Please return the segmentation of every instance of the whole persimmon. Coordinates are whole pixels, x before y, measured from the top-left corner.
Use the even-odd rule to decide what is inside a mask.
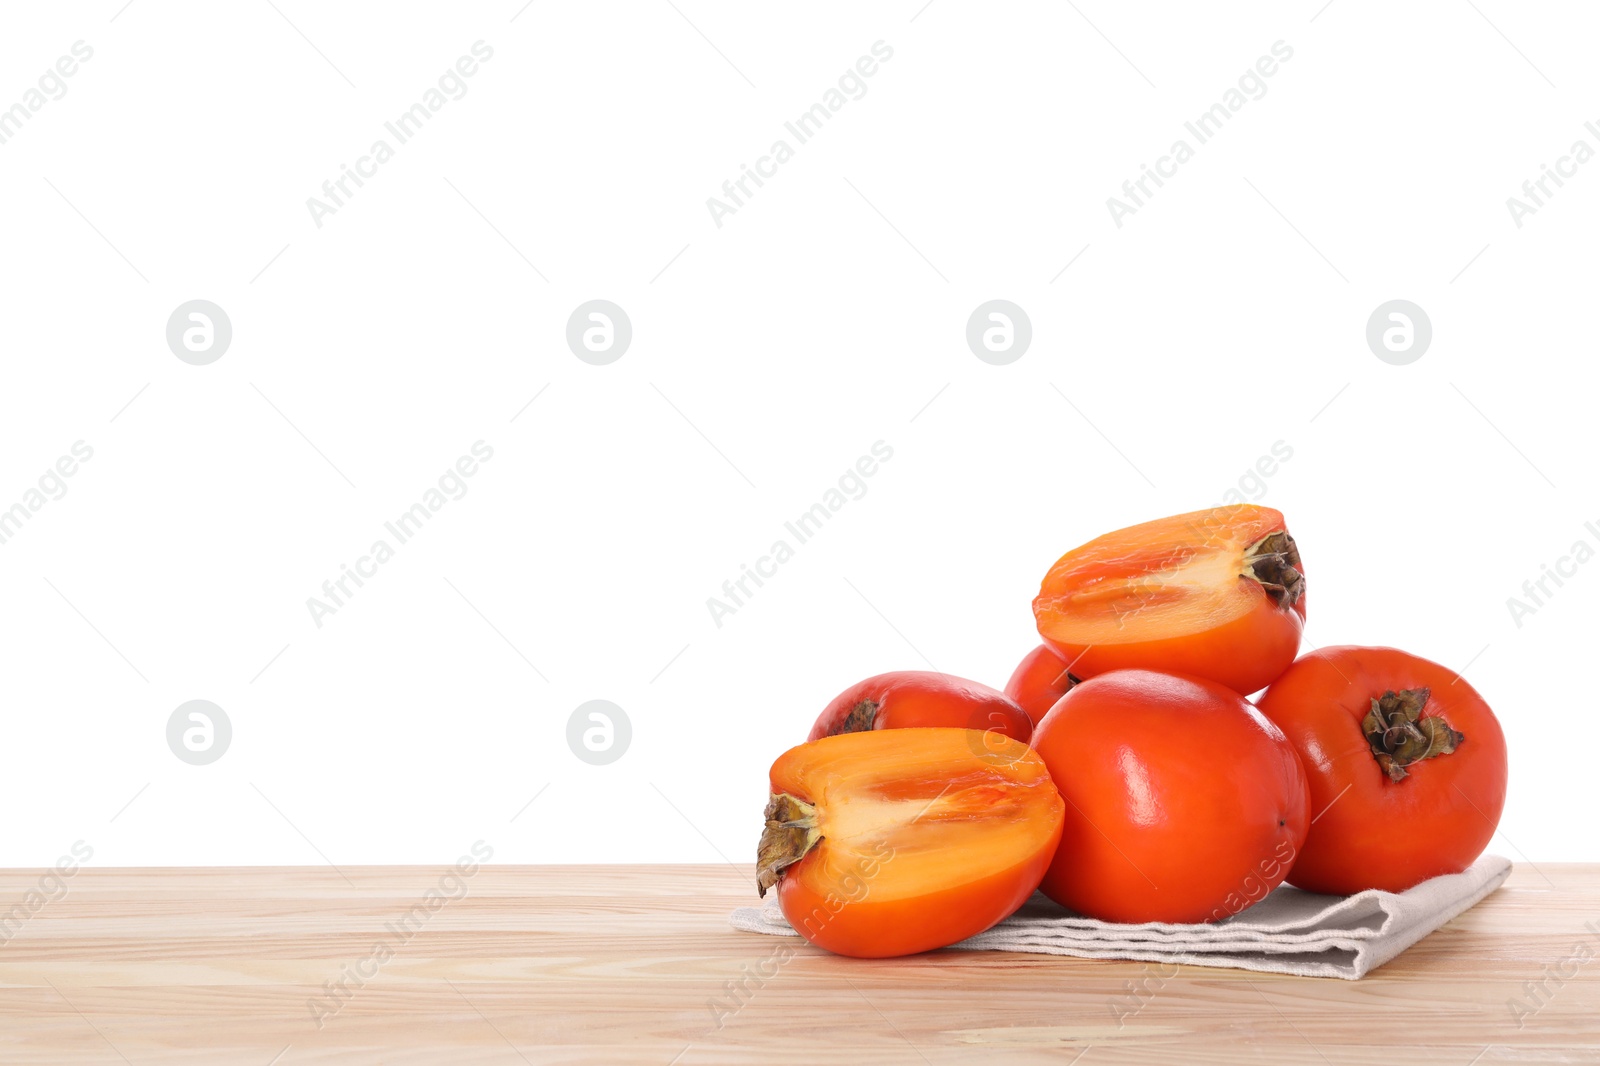
[[[1496,717],[1481,695],[1452,669],[1391,647],[1329,647],[1301,658],[1268,688],[1259,701],[1260,711],[1277,724],[1300,753],[1309,779],[1315,820],[1289,880],[1298,887],[1320,893],[1346,894],[1373,888],[1399,892],[1432,877],[1461,872],[1486,848],[1497,826],[1506,796],[1508,764],[1505,738]]]
[[[1048,644],[1041,644],[1032,649],[1018,664],[1003,690],[1005,695],[1021,706],[1036,727],[1053,705],[1079,680],[1072,672],[1070,664]]]
[[[808,740],[850,732],[911,727],[944,727],[974,729],[1026,742],[1031,738],[1033,724],[1026,712],[1005,694],[979,682],[932,671],[897,671],[872,676],[845,689],[825,706],[809,733]]]
[[[1299,757],[1281,730],[1236,692],[1215,680],[1125,669],[1088,678],[1064,695],[1041,723],[1033,740],[1067,806],[1061,842],[1040,887],[1051,899],[1080,914],[1109,921],[1191,923],[1221,920],[1258,901],[1285,879],[1305,840],[1310,817],[1307,781]]]

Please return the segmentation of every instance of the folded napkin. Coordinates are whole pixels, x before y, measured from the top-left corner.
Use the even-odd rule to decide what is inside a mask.
[[[1319,895],[1283,885],[1240,913],[1212,924],[1119,924],[1077,916],[1038,893],[1017,912],[986,931],[951,946],[955,949],[1008,951],[1224,967],[1307,976],[1358,979],[1483,899],[1507,879],[1512,864],[1503,857],[1484,855],[1463,873],[1436,877],[1400,893],[1370,890],[1347,896]],[[734,929],[776,935],[798,936],[782,916],[775,892],[764,906],[737,908],[729,919]]]

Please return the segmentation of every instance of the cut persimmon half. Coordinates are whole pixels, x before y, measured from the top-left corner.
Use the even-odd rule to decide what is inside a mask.
[[[838,954],[859,957],[900,956],[944,947],[981,932],[1015,911],[1038,887],[1060,841],[1065,806],[1039,755],[1020,742],[993,731],[915,727],[838,734],[792,748],[775,762],[770,773],[771,792],[758,853],[757,881],[761,896],[776,885],[780,908],[791,926],[810,942]]]
[[[1297,655],[1305,618],[1305,580],[1299,552],[1280,512],[1259,505],[1228,505],[1139,524],[1098,537],[1061,557],[1044,577],[1033,607],[1039,634],[1066,659],[1073,676],[1086,678],[1120,668],[1139,668],[1186,674],[1217,681],[1246,696],[1266,686],[1287,668]]]

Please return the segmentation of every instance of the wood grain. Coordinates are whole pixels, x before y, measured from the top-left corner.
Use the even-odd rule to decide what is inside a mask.
[[[1006,953],[942,952],[899,960],[865,961],[832,957],[794,940],[734,932],[725,921],[730,908],[755,900],[748,866],[482,867],[458,888],[442,867],[86,869],[29,901],[45,871],[0,871],[0,1062],[22,1066],[94,1064],[605,1064],[1043,1063],[1099,1065],[1153,1063],[1587,1063],[1600,1061],[1600,866],[1520,864],[1505,887],[1362,982],[1296,978],[1184,966],[1174,974],[1155,966]],[[430,911],[424,894],[443,885],[442,897]],[[1515,1018],[1510,1003],[1519,998],[1530,1013]],[[346,995],[328,991],[344,975]]]

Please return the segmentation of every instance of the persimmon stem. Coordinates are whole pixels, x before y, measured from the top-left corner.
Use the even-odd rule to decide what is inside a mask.
[[[1245,550],[1242,576],[1256,580],[1281,609],[1290,610],[1304,593],[1305,581],[1300,568],[1302,564],[1293,537],[1285,530],[1278,530],[1260,539]]]
[[[1466,737],[1454,729],[1440,716],[1420,717],[1430,696],[1430,689],[1424,688],[1397,691],[1389,690],[1371,701],[1371,708],[1363,720],[1362,727],[1375,759],[1390,781],[1398,783],[1408,776],[1407,766],[1421,761],[1453,753]]]
[[[834,727],[828,731],[827,735],[832,736],[848,733],[866,731],[873,729],[879,704],[868,697],[860,701],[852,708],[848,715]]]
[[[784,870],[804,857],[822,838],[816,826],[816,812],[813,806],[786,793],[771,795],[764,812],[766,823],[758,848],[757,883],[759,897],[764,897],[767,890],[776,884]]]
[[[1052,687],[1062,687],[1064,691],[1068,691],[1080,683],[1082,679],[1077,677],[1071,673],[1070,668],[1065,669],[1056,677],[1052,683]]]

